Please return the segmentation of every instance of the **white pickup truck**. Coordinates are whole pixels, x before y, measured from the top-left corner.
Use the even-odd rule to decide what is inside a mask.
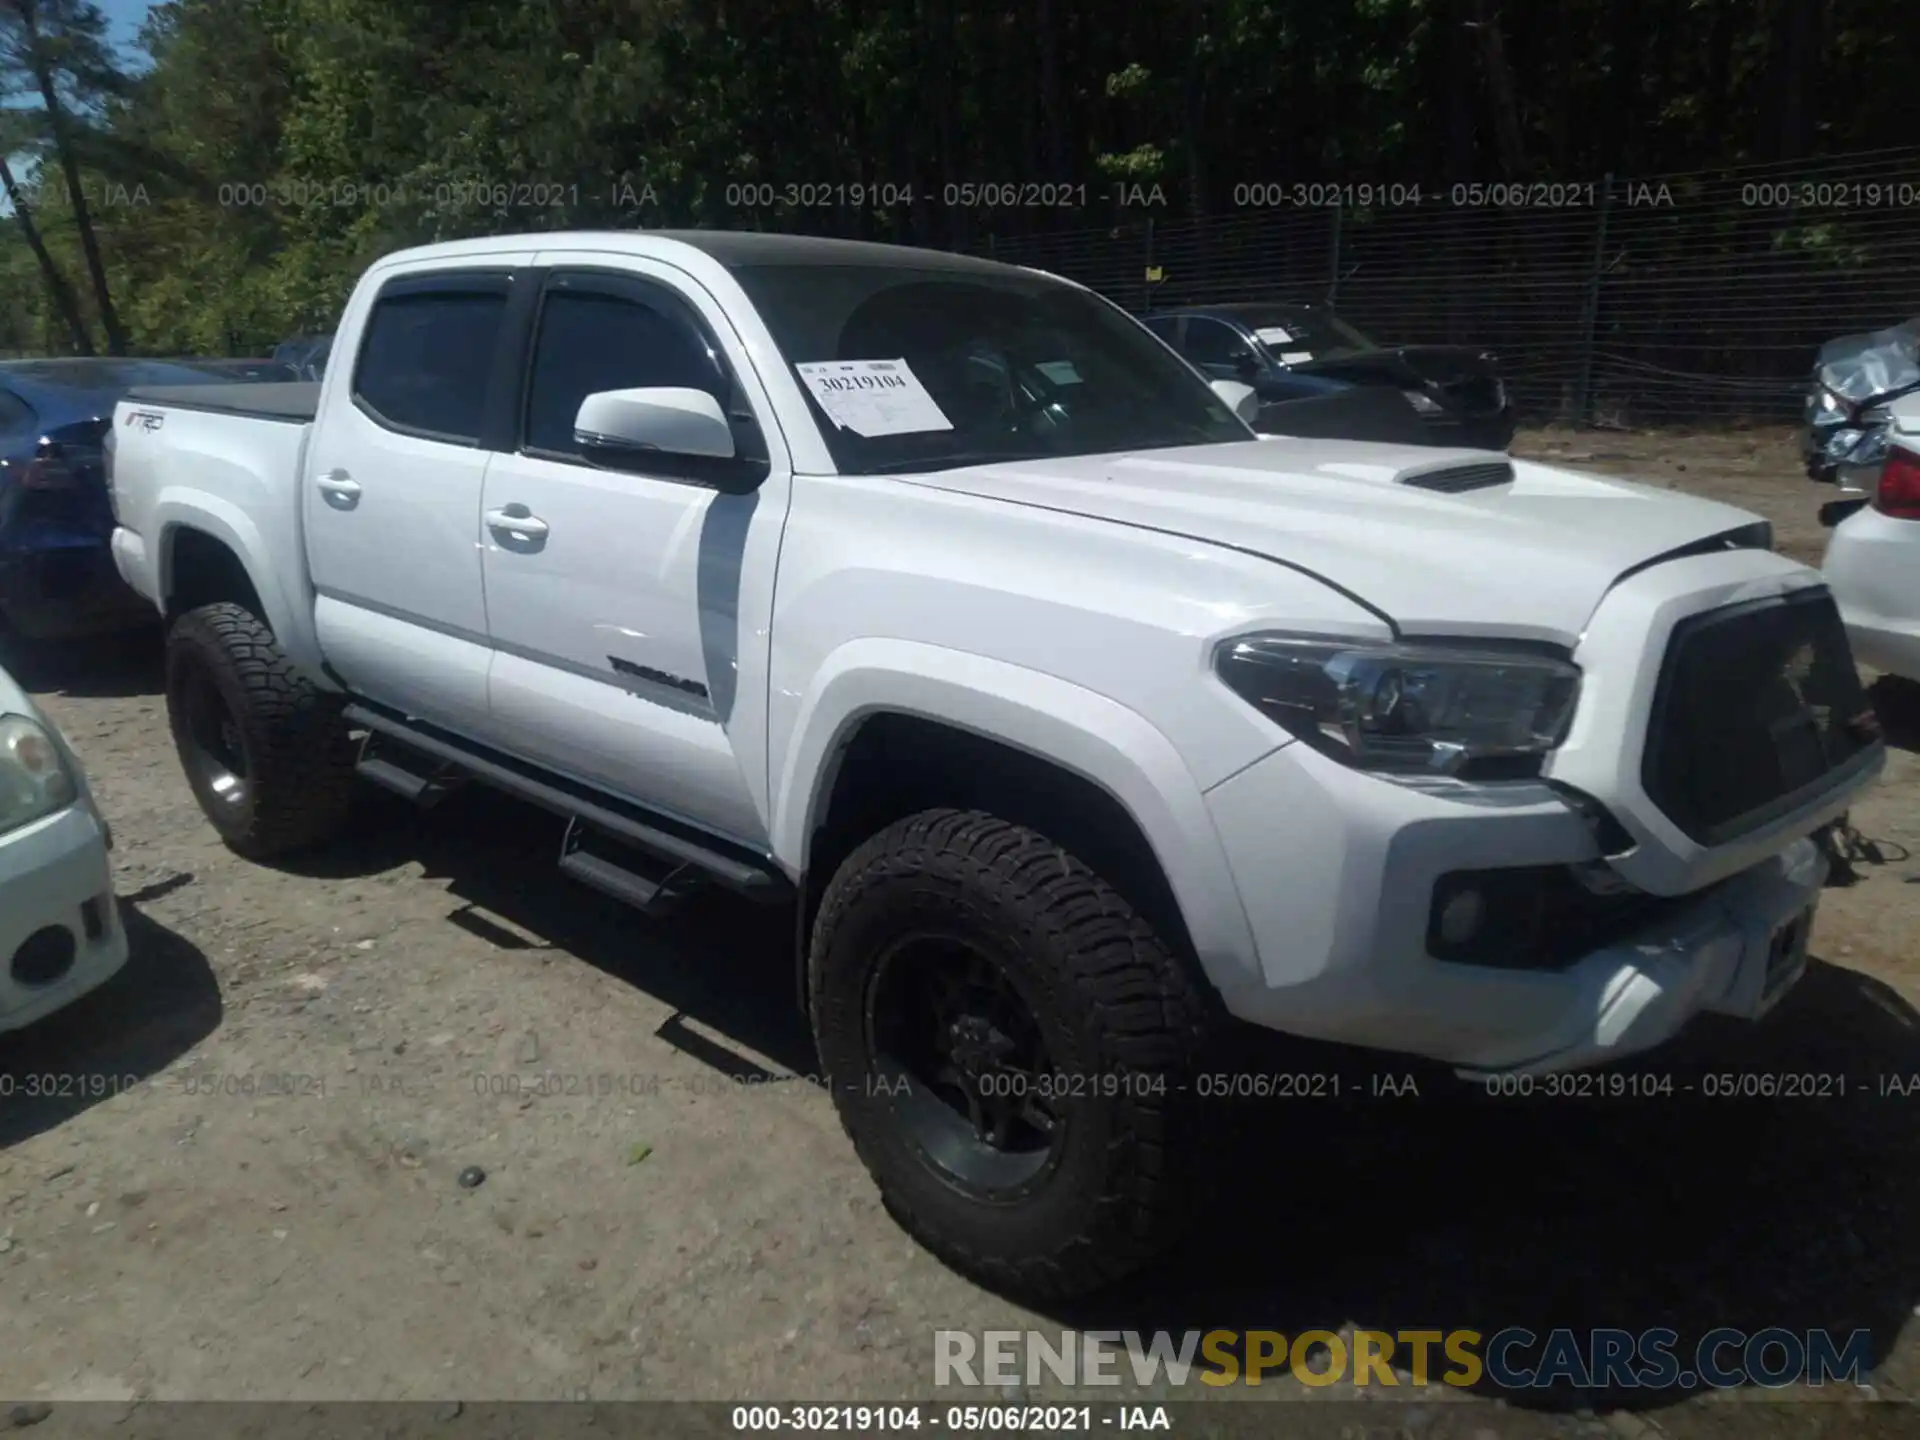
[[[117,409],[111,471],[121,573],[168,617],[167,702],[181,758],[205,813],[236,852],[256,858],[326,841],[344,824],[356,775],[426,802],[463,780],[491,784],[558,812],[562,869],[643,908],[696,884],[796,908],[797,970],[838,1111],[897,1217],[941,1256],[998,1286],[1054,1296],[1103,1285],[1146,1261],[1179,1229],[1221,1078],[1211,1036],[1230,1016],[1283,1032],[1441,1060],[1470,1077],[1592,1066],[1664,1041],[1700,1011],[1757,1017],[1796,979],[1827,866],[1822,839],[1884,759],[1836,610],[1818,574],[1773,552],[1766,524],[1721,504],[1483,453],[1257,437],[1220,393],[1129,316],[1087,290],[1038,273],[945,254],[792,236],[651,232],[496,237],[404,251],[375,263],[352,294],[323,383],[138,391]]]

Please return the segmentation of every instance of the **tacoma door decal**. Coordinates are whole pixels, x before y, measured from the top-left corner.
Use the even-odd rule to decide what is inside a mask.
[[[636,663],[610,654],[607,659],[613,670],[620,674],[643,680],[704,700],[709,698],[708,686],[697,681]]]

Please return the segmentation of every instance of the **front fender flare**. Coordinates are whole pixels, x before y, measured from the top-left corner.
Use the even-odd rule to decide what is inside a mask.
[[[882,713],[905,714],[956,727],[1031,753],[1103,788],[1134,818],[1161,866],[1203,967],[1218,989],[1258,982],[1260,973],[1252,935],[1222,844],[1198,784],[1170,741],[1144,717],[1111,699],[1056,677],[989,658],[905,640],[868,638],[849,642],[828,655],[801,699],[775,782],[771,837],[775,859],[791,874],[803,874],[810,842],[831,792],[839,755],[865,718]]]

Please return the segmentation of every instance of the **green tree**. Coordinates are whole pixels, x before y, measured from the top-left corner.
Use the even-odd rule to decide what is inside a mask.
[[[87,111],[124,87],[124,77],[115,66],[105,40],[106,20],[92,0],[5,0],[0,6],[0,73],[26,78],[39,102],[51,149],[61,172],[109,353],[125,354],[126,335],[116,311],[81,172],[78,129]]]

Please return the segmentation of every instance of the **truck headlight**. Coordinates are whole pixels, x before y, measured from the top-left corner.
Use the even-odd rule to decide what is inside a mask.
[[[79,787],[58,743],[41,724],[23,715],[0,715],[0,834],[5,834],[54,813],[76,802]]]
[[[1471,768],[1489,778],[1537,774],[1545,756],[1561,743],[1573,716],[1581,672],[1569,662],[1538,654],[1418,644],[1392,644],[1261,633],[1223,642],[1215,656],[1216,671],[1230,688],[1299,739],[1357,769],[1387,773],[1459,775]]]

